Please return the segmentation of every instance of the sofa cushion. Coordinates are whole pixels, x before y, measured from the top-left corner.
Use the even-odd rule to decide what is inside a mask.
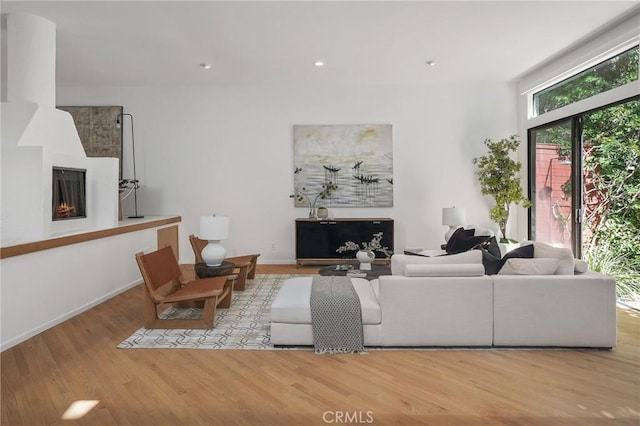
[[[526,245],[510,251],[501,258],[494,256],[485,249],[481,247],[477,250],[473,250],[481,253],[482,261],[486,275],[493,275],[498,274],[500,270],[507,261],[508,259],[517,258],[533,258],[534,252],[534,247],[531,245]]]
[[[310,302],[312,277],[294,277],[286,280],[283,284],[271,305],[271,322],[306,324],[311,324],[311,317]],[[381,321],[381,310],[376,296],[373,289],[368,280],[359,278],[351,278],[351,281],[360,300],[363,324],[379,324]]]
[[[548,258],[509,258],[505,263],[498,273],[500,275],[554,275],[558,268],[560,262],[556,259]]]
[[[472,250],[467,252],[451,255],[444,255],[428,257],[403,255],[404,254],[394,254],[391,258],[391,267],[392,275],[404,275],[405,271],[405,266],[409,264],[449,264],[482,263],[482,254],[476,250]]]
[[[548,244],[536,241],[528,241],[521,244],[524,245],[533,245],[534,249],[534,258],[551,258],[558,259],[560,263],[556,272],[556,275],[574,275],[574,258],[571,250],[567,248],[554,247]]]
[[[476,263],[471,263],[467,264],[409,264],[405,266],[405,276],[410,277],[428,277],[475,276],[480,276],[484,275],[484,268],[482,264]]]
[[[475,229],[470,229],[458,228],[451,236],[446,245],[446,252],[450,254],[455,254],[465,252],[485,242],[491,238],[490,236],[474,236]]]
[[[587,272],[588,268],[588,263],[585,261],[581,259],[574,259],[574,273],[583,273]]]

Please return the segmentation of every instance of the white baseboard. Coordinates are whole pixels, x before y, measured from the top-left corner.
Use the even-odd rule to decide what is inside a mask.
[[[27,340],[51,328],[96,306],[117,295],[138,285],[144,281],[140,280],[137,280],[104,295],[95,300],[77,308],[28,331],[5,342],[0,343],[0,352],[1,352]]]

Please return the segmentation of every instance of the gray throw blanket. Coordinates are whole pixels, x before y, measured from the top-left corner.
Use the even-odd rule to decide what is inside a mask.
[[[310,302],[315,351],[317,353],[353,353],[364,352],[363,339],[363,331],[361,307],[359,298],[349,278],[336,276],[314,276],[312,283]]]

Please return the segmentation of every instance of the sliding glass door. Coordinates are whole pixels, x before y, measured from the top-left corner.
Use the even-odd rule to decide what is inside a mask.
[[[532,206],[530,213],[530,238],[556,246],[571,248],[576,258],[588,253],[604,240],[623,251],[637,252],[635,235],[640,226],[640,100],[632,99],[529,130],[530,159],[529,163],[530,177],[529,181]],[[632,247],[626,250],[625,241]]]
[[[530,182],[530,198],[532,202],[531,217],[530,238],[556,246],[574,249],[574,238],[578,233],[575,214],[577,207],[574,203],[573,197],[575,157],[575,141],[578,136],[576,126],[573,119],[568,119],[544,127],[531,130],[529,136],[531,149],[530,168],[533,172]]]

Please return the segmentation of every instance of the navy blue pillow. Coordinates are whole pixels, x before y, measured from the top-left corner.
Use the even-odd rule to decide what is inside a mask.
[[[477,248],[482,251],[482,258],[486,276],[487,275],[496,275],[504,265],[509,258],[533,258],[534,252],[534,245],[526,245],[512,250],[505,254],[505,256],[501,258],[493,255],[486,249],[482,247]]]
[[[489,253],[496,257],[501,258],[501,253],[499,245],[494,235],[493,237],[489,238],[490,239],[483,243],[482,242],[481,246],[486,249]]]
[[[447,254],[455,254],[468,251],[490,239],[490,236],[474,236],[475,232],[475,229],[470,229],[458,228],[451,236],[447,243],[446,250]]]
[[[422,254],[421,254],[414,252],[405,250],[404,253],[406,255],[418,256],[425,257],[430,257],[430,256]]]

